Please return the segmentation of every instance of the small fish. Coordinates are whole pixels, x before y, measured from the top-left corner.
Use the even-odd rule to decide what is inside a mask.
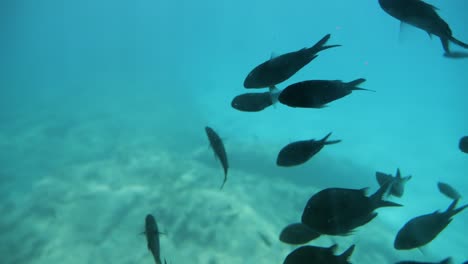
[[[220,189],[222,189],[225,184],[227,180],[228,167],[229,167],[228,163],[227,156],[224,145],[221,139],[217,133],[211,128],[207,126],[205,129],[207,135],[210,143],[210,145],[214,152],[216,157],[219,159],[222,165],[224,172],[224,179]]]
[[[162,263],[160,257],[160,247],[159,236],[160,232],[159,232],[157,224],[153,215],[149,214],[148,214],[145,219],[145,229],[144,233],[146,236],[148,249],[152,254],[155,260],[155,264],[160,264]]]
[[[331,35],[327,34],[313,46],[309,48],[304,48],[297,51],[288,53],[275,57],[273,57],[261,64],[257,66],[249,73],[244,81],[244,88],[264,88],[276,85],[288,79],[319,55],[316,54],[323,50],[340,46],[342,45],[333,45],[325,46]]]
[[[453,187],[446,183],[440,182],[438,182],[438,185],[437,185],[440,192],[449,198],[453,200],[458,200],[462,198],[461,196]]]
[[[394,264],[451,264],[452,262],[452,258],[449,257],[439,262],[426,262],[410,261],[401,261]]]
[[[389,190],[389,195],[392,195],[398,197],[402,197],[404,192],[404,189],[406,182],[410,180],[412,176],[401,177],[401,173],[398,167],[395,178],[391,174],[387,174],[380,172],[376,172],[376,178],[380,186],[381,186],[387,182],[392,182],[391,186]]]
[[[369,197],[365,195],[367,188],[361,189],[329,188],[320,191],[312,196],[308,201],[304,209],[301,220],[307,226],[318,233],[330,235],[349,235],[358,227],[367,224],[377,216],[375,210],[381,207],[397,207],[403,205],[381,199],[391,186],[389,181],[382,186],[374,194]]]
[[[327,248],[323,247],[311,246],[303,246],[296,249],[289,254],[284,260],[283,264],[349,264],[348,259],[352,254],[354,250],[355,245],[350,246],[347,250],[340,255],[336,256],[334,254],[338,246],[336,244]]]
[[[468,204],[456,209],[455,208],[459,200],[454,200],[450,205],[445,212],[436,211],[433,213],[416,217],[408,221],[398,232],[394,241],[394,248],[398,250],[407,250],[421,247],[427,244],[437,237],[449,224],[454,216],[468,207]]]
[[[459,144],[459,148],[462,152],[467,153],[468,153],[468,136],[464,136],[460,139]]]
[[[309,140],[297,141],[289,144],[282,148],[279,153],[277,158],[276,165],[284,167],[296,166],[306,162],[316,154],[326,145],[335,144],[341,142],[341,140],[326,141],[331,134],[331,132],[325,136],[325,137],[318,141],[314,139]]]
[[[270,106],[274,104],[278,101],[278,97],[280,92],[275,86],[271,86],[269,92],[259,93],[247,93],[236,96],[231,102],[231,106],[235,109],[246,112],[257,112],[261,111]]]
[[[280,235],[279,240],[285,243],[295,245],[304,244],[309,242],[319,237],[320,235],[321,234],[314,231],[307,226],[301,223],[295,223],[287,226],[281,231]]]
[[[440,39],[444,50],[446,54],[450,54],[449,41],[458,45],[468,50],[468,45],[452,36],[452,31],[449,26],[436,12],[437,8],[421,0],[379,0],[379,3],[382,9],[391,16],[401,21],[401,23],[406,23],[425,31],[431,36],[432,34],[438,36]]]
[[[326,106],[326,104],[349,95],[355,90],[359,90],[374,91],[367,89],[356,87],[367,80],[363,78],[361,78],[347,83],[337,80],[311,80],[295,83],[285,88],[281,93],[278,99],[283,104],[291,107],[308,108],[322,108]]]

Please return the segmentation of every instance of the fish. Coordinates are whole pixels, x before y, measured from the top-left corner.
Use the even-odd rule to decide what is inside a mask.
[[[468,153],[468,136],[463,136],[459,141],[459,148],[462,152],[467,153]]]
[[[459,200],[454,200],[447,209],[447,210],[443,212],[435,211],[434,213],[418,216],[408,221],[398,232],[394,241],[394,248],[398,250],[408,250],[421,247],[427,244],[437,237],[450,223],[453,219],[451,218],[468,207],[468,204],[456,209],[455,208]]]
[[[277,102],[280,91],[276,86],[271,86],[269,92],[257,93],[245,93],[237,96],[232,100],[231,105],[234,109],[241,111],[248,112],[257,112],[261,111]]]
[[[301,222],[313,230],[321,234],[345,236],[351,234],[358,227],[367,224],[377,216],[375,210],[381,207],[401,207],[401,204],[383,200],[382,197],[392,185],[389,181],[382,186],[373,194],[369,197],[365,196],[367,188],[359,189],[331,188],[324,189],[313,195],[308,201],[303,211]]]
[[[385,12],[403,23],[409,24],[422,30],[426,31],[429,36],[435,35],[440,38],[441,43],[446,54],[450,54],[449,41],[463,48],[468,49],[468,44],[465,43],[455,38],[450,27],[445,20],[438,15],[436,7],[421,0],[379,0],[379,5]]]
[[[313,46],[309,48],[305,48],[292,52],[286,53],[276,57],[272,57],[268,60],[255,67],[246,77],[243,84],[245,88],[264,88],[276,85],[288,79],[318,56],[317,53],[330,48],[342,46],[340,45],[325,45],[331,36],[330,34],[327,34]]]
[[[462,198],[461,196],[453,187],[446,183],[440,182],[439,181],[437,185],[440,192],[449,198],[453,200],[458,200]]]
[[[445,259],[440,261],[441,262],[427,262],[409,261],[401,261],[394,263],[397,264],[450,264],[452,263],[452,259],[453,258],[449,257]]]
[[[335,144],[341,142],[341,140],[337,140],[327,141],[332,133],[330,132],[323,138],[319,140],[314,140],[316,139],[297,141],[289,144],[282,148],[278,154],[276,164],[282,167],[287,167],[296,166],[305,163],[321,150],[325,145]]]
[[[304,244],[319,237],[321,234],[317,232],[314,231],[307,226],[301,223],[295,223],[287,226],[281,231],[279,238],[279,240],[285,243],[295,245]]]
[[[157,223],[153,215],[149,214],[148,214],[145,219],[145,229],[144,234],[146,235],[147,243],[148,250],[151,252],[154,258],[156,264],[161,264],[160,251],[159,232]]]
[[[401,177],[400,169],[398,168],[396,172],[396,176],[394,178],[392,175],[383,173],[381,172],[376,172],[376,178],[380,186],[381,186],[387,182],[391,182],[392,183],[388,194],[391,195],[398,197],[402,197],[404,193],[404,189],[406,182],[410,180],[412,176]]]
[[[228,168],[229,168],[227,156],[225,148],[222,140],[216,132],[211,128],[207,126],[206,125],[205,130],[207,135],[210,143],[210,145],[213,150],[215,155],[220,161],[222,165],[224,173],[224,179],[221,186],[220,187],[222,190],[227,180]]]
[[[340,255],[334,255],[335,252],[338,246],[335,244],[327,248],[327,247],[308,246],[310,245],[300,247],[291,252],[284,260],[283,264],[349,264],[348,259],[352,254],[356,245],[352,245],[345,251]]]
[[[309,80],[295,83],[286,87],[280,94],[278,99],[280,103],[291,107],[300,108],[322,108],[326,107],[326,104],[344,97],[350,94],[355,90],[362,90],[376,92],[373,90],[356,87],[366,81],[363,77],[350,82],[344,82],[340,80]]]

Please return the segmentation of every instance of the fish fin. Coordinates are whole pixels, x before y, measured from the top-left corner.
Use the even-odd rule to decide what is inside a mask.
[[[330,141],[326,141],[325,140],[324,145],[329,145],[339,143],[343,140],[331,140]]]
[[[386,207],[399,207],[403,205],[396,203],[388,201],[386,201],[382,199],[383,197],[392,186],[393,185],[393,181],[388,181],[380,187],[370,198],[373,203],[375,208]]]
[[[395,175],[397,179],[401,179],[401,173],[399,168],[397,168],[396,175]]]
[[[344,252],[340,255],[338,256],[342,259],[347,260],[352,254],[355,248],[355,245],[354,244],[352,245]]]
[[[279,56],[274,52],[272,52],[270,56],[270,60],[274,59],[275,58]]]
[[[356,86],[361,84],[365,82],[367,80],[364,78],[359,78],[357,79],[356,79],[350,82],[347,82],[346,85],[355,87]]]
[[[449,44],[449,39],[444,37],[440,37],[440,40],[442,45],[445,52],[446,53],[450,53]]]
[[[448,39],[452,42],[463,48],[468,49],[468,44],[461,41],[457,39],[452,36]]]
[[[311,54],[315,54],[320,51],[331,48],[342,46],[340,45],[329,45],[325,46],[326,42],[330,39],[331,35],[332,34],[327,34],[315,44],[311,47],[307,49]],[[317,56],[313,56],[312,59],[316,57]]]
[[[331,136],[332,132],[329,132],[329,133],[319,141],[323,142],[327,142],[325,141]]]
[[[369,187],[364,187],[366,188],[361,188],[360,190],[364,196],[366,196],[369,190]]]
[[[224,179],[220,187],[220,190],[222,190],[227,180],[227,171],[224,176]]]

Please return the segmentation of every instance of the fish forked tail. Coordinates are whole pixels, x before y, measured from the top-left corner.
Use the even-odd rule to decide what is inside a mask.
[[[392,181],[387,181],[373,194],[370,198],[374,206],[374,208],[387,207],[399,207],[403,206],[403,205],[389,201],[386,201],[382,199],[383,197],[392,186],[394,182]]]
[[[330,39],[331,35],[329,34],[327,34],[320,40],[315,44],[312,47],[308,48],[308,52],[309,50],[314,55],[320,51],[331,48],[342,46],[340,45],[329,45],[325,46],[326,42]]]
[[[460,199],[457,199],[453,201],[444,213],[448,214],[449,216],[449,218],[459,213],[468,207],[468,204],[467,204],[456,209],[455,208],[459,200]]]
[[[325,145],[335,144],[341,142],[341,140],[335,140],[327,141],[327,139],[331,136],[332,132],[329,132],[325,137],[320,140]]]
[[[376,92],[375,90],[368,89],[357,87],[359,85],[365,82],[367,80],[364,78],[360,78],[355,80],[354,80],[350,82],[345,83],[346,87],[347,87],[351,90],[363,90],[367,91]]]

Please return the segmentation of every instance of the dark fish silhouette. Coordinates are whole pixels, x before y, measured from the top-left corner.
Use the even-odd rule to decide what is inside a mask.
[[[240,111],[251,112],[257,112],[261,111],[277,102],[280,91],[274,86],[271,86],[269,92],[259,93],[247,93],[236,96],[232,101],[231,104],[232,107]]]
[[[451,53],[449,47],[449,41],[454,43],[466,49],[468,48],[468,44],[462,42],[454,37],[453,38],[452,32],[449,26],[436,12],[437,8],[434,6],[420,0],[379,0],[379,3],[382,9],[391,16],[399,20],[403,23],[409,24],[425,31],[430,35],[435,35],[439,37],[445,52],[449,55]]]
[[[314,231],[307,226],[301,223],[295,223],[289,225],[282,230],[279,238],[282,242],[295,245],[308,243],[308,242],[317,238],[321,235],[318,233]]]
[[[392,195],[397,197],[401,197],[404,193],[404,189],[406,182],[410,180],[412,176],[401,177],[401,173],[398,167],[395,178],[391,174],[387,174],[380,172],[376,172],[376,178],[380,186],[384,185],[387,182],[391,182],[391,186],[389,190],[389,195]]]
[[[462,152],[467,153],[468,153],[468,136],[465,136],[461,138],[459,142],[459,148]]]
[[[217,133],[211,128],[207,126],[205,129],[207,135],[210,143],[210,145],[214,152],[216,157],[219,159],[222,165],[224,172],[224,179],[220,189],[222,189],[227,180],[228,166],[229,168],[228,163],[227,156],[224,145],[221,139]]]
[[[285,88],[281,93],[278,99],[281,103],[291,107],[310,108],[322,108],[326,106],[326,104],[351,94],[355,90],[359,90],[374,91],[372,90],[356,87],[367,80],[363,78],[361,78],[347,83],[337,80],[311,80],[295,83]]]
[[[394,248],[400,250],[407,250],[417,248],[426,245],[438,236],[449,224],[454,216],[466,208],[468,204],[456,209],[455,208],[459,200],[454,200],[445,212],[436,211],[433,213],[416,217],[408,221],[398,232],[394,241]]]
[[[336,244],[327,248],[323,247],[311,246],[303,246],[296,249],[289,254],[284,260],[283,264],[349,264],[348,259],[352,254],[354,250],[355,245],[350,246],[347,250],[340,255],[336,256],[334,254],[337,248]]]
[[[325,136],[325,137],[318,141],[314,139],[309,140],[297,141],[289,144],[282,148],[279,153],[276,162],[278,166],[288,167],[303,164],[311,158],[316,154],[326,145],[333,144],[341,142],[341,140],[326,141],[331,134],[331,132]]]
[[[439,181],[437,185],[440,192],[449,198],[453,200],[458,200],[462,198],[461,196],[453,187],[446,183],[440,182]]]
[[[152,254],[154,258],[156,264],[160,264],[162,263],[160,257],[160,251],[159,232],[157,224],[153,215],[149,214],[148,214],[145,219],[145,230],[144,234],[146,235],[148,249]]]
[[[340,46],[342,45],[334,45],[324,46],[330,37],[329,33],[313,46],[309,48],[304,48],[297,51],[284,54],[277,57],[273,57],[269,60],[257,66],[249,73],[244,81],[244,88],[264,88],[276,85],[288,79],[319,55],[316,54],[323,50]]]
[[[382,200],[383,195],[391,186],[390,182],[386,182],[379,190],[369,197],[365,195],[366,189],[355,189],[333,188],[325,189],[317,193],[310,198],[305,207],[302,216],[302,222],[313,230],[322,234],[335,235],[348,235],[356,228],[366,224],[377,216],[376,209],[382,207],[403,206],[389,201]]]
[[[400,261],[394,264],[450,264],[452,263],[452,259],[450,257],[438,262],[426,262],[410,261]]]

